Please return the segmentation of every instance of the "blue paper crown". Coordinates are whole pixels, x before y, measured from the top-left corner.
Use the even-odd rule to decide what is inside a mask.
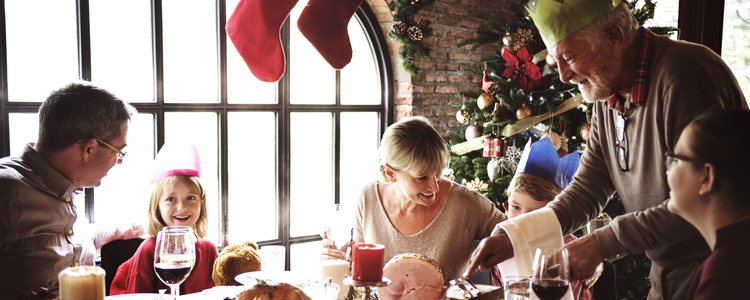
[[[579,165],[579,156],[578,152],[574,151],[560,158],[554,146],[548,137],[546,137],[536,142],[532,143],[531,138],[527,143],[519,161],[515,174],[525,173],[537,176],[554,183],[559,187],[564,189],[571,181]]]

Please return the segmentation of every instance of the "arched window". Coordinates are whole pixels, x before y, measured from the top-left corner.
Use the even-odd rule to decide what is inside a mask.
[[[140,112],[131,122],[128,139],[128,153],[123,164],[114,167],[99,187],[87,190],[78,202],[81,220],[84,216],[93,222],[140,222],[146,219],[150,192],[151,162],[160,144],[175,141],[196,143],[203,163],[202,183],[208,191],[210,238],[219,246],[251,240],[264,244],[287,245],[287,267],[318,255],[319,234],[326,224],[320,219],[337,203],[354,202],[363,184],[376,178],[378,140],[389,119],[392,92],[388,51],[374,16],[365,3],[347,25],[354,53],[352,62],[340,71],[333,70],[298,31],[296,20],[307,1],[299,1],[281,30],[286,55],[287,71],[278,83],[264,83],[252,76],[225,33],[224,24],[239,0],[195,1],[173,0],[90,0],[86,1],[32,0],[7,0],[2,2],[4,49],[0,49],[0,83],[2,87],[2,156],[18,155],[26,143],[35,141],[37,132],[36,109],[52,90],[79,79],[89,80],[134,105]]]

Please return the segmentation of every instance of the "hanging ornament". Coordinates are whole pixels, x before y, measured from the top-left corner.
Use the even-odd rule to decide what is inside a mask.
[[[502,167],[500,164],[498,159],[493,157],[488,163],[487,166],[487,174],[490,181],[492,182],[501,175]]]
[[[503,104],[502,100],[495,103],[492,115],[499,120],[502,120],[503,118]]]
[[[533,115],[533,111],[529,107],[524,104],[516,111],[516,118],[519,120],[521,120],[529,117]]]
[[[486,68],[486,64],[485,67],[485,69],[483,71],[482,82],[481,87],[484,92],[489,93],[490,93],[490,89],[494,84],[494,82],[492,81],[487,80]]]
[[[457,121],[462,124],[467,124],[470,119],[470,114],[468,110],[465,106],[461,106],[463,107],[457,111],[456,116]]]
[[[579,134],[581,138],[584,142],[588,141],[590,133],[591,125],[589,122],[585,122],[587,123],[582,124],[579,130]]]
[[[465,131],[465,137],[467,141],[478,137],[481,136],[482,132],[482,127],[478,125],[468,125]]]
[[[513,42],[513,36],[509,34],[507,34],[503,37],[502,41],[505,46],[511,46],[511,45]]]
[[[486,108],[491,106],[494,102],[494,97],[491,93],[483,92],[477,99],[477,105],[479,109],[483,110]]]
[[[494,152],[493,154],[494,148],[494,143],[495,137],[491,135],[488,135],[483,141],[483,147],[482,156],[485,157],[494,157]]]
[[[533,39],[533,33],[531,29],[529,29],[519,28],[517,32],[513,35],[511,43],[511,48],[513,51],[517,51],[519,49],[523,47],[530,41]]]

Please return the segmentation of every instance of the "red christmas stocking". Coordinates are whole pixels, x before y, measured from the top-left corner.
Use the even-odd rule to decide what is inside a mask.
[[[226,23],[226,32],[252,73],[259,79],[266,82],[274,82],[279,80],[285,71],[285,58],[280,36],[281,26],[298,0],[241,0]]]
[[[348,23],[357,8],[362,2],[362,0],[310,0],[308,4],[303,10],[297,23],[298,27],[301,32],[332,67],[336,69],[341,69],[351,61],[352,51],[347,29]]]

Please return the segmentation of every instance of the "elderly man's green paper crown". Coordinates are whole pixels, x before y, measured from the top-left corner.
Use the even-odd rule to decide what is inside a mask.
[[[526,9],[537,27],[544,42],[547,47],[554,46],[562,40],[597,20],[611,11],[620,4],[621,0],[530,0],[527,4]]]

